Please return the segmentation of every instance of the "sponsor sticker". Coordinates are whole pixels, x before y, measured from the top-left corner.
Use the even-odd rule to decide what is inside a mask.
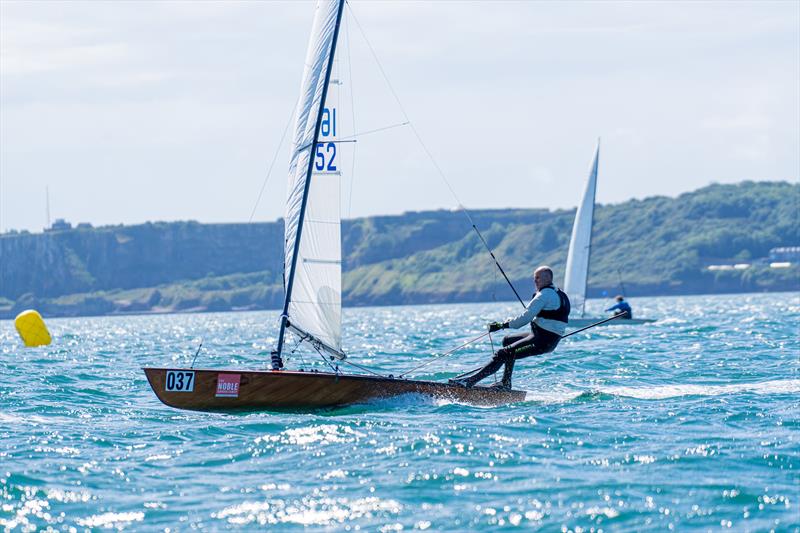
[[[230,397],[237,398],[239,393],[241,374],[218,374],[216,397]]]

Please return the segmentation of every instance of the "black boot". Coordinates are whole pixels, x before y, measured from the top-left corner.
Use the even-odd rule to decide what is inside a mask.
[[[500,348],[489,363],[473,375],[463,378],[450,380],[450,383],[460,385],[467,388],[471,388],[480,381],[489,376],[497,372],[503,364],[507,364],[510,357],[513,361],[513,356],[504,348]]]
[[[513,370],[514,360],[507,362],[506,364],[501,382],[496,383],[488,388],[497,390],[508,391],[512,390],[511,377]]]
[[[512,381],[511,381],[515,360],[512,358],[506,363],[503,374],[501,384],[510,390],[512,387]]]

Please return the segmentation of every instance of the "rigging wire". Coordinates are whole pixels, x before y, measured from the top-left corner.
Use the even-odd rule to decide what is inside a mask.
[[[195,353],[194,357],[190,366],[190,368],[194,368],[195,363],[202,347],[204,342],[202,338],[201,337],[199,345]]]
[[[398,375],[398,377],[403,377],[436,361],[440,359],[450,355],[460,349],[481,339],[489,334],[489,332],[485,332],[479,336],[469,340],[457,347],[443,354],[436,356],[421,364],[405,372]]]
[[[297,352],[299,348],[301,343],[302,343],[303,339],[299,339],[295,344],[291,351],[290,350],[289,356],[291,356],[295,354],[295,353],[299,353],[298,354],[301,360],[302,365],[305,366],[307,364],[303,356],[302,352]]]
[[[366,367],[352,362],[346,359],[344,359],[340,362],[345,363],[365,371],[374,375],[380,377],[384,378],[387,377],[386,375],[380,374]],[[397,376],[400,377],[402,376]]]
[[[352,71],[350,27],[349,21],[345,17],[345,32],[347,55],[348,73],[351,104],[352,130],[354,133],[356,130],[355,110],[354,97],[354,92]],[[355,173],[356,153],[357,147],[354,144],[351,165],[351,174],[347,213],[347,217],[350,218],[351,214],[352,199],[355,179],[356,175]]]
[[[594,327],[598,326],[625,316],[625,313],[620,313],[613,316],[602,320],[592,324],[576,330],[569,333],[561,336],[561,339],[563,339]]]
[[[490,353],[495,354],[494,346],[491,334],[491,331],[489,334],[489,339],[491,347],[492,352]],[[493,375],[494,381],[496,385],[497,383],[497,373],[496,371]]]
[[[494,353],[494,347],[491,333],[488,331],[479,336],[469,340],[463,344],[445,353],[435,357],[403,373],[398,375],[398,377],[403,377],[440,359],[449,355],[462,348],[479,340],[488,335],[491,345],[493,355]],[[560,337],[563,339],[586,330],[614,320],[625,315],[621,313],[569,333]],[[457,379],[473,374],[484,367],[478,367],[474,369],[456,376]]]
[[[337,374],[339,374],[338,363],[335,365],[331,362],[335,359],[331,358],[330,360],[322,353],[317,345],[312,341],[310,345],[330,368]],[[341,359],[339,362],[345,363],[360,369],[364,371],[379,377],[387,377],[387,376],[374,371],[369,368],[352,362],[346,359]],[[294,354],[298,349],[301,343],[310,338],[308,336],[304,336],[297,341],[290,354]],[[304,365],[306,364],[301,352],[298,352]]]
[[[338,365],[334,366],[332,362],[328,361],[328,360],[318,347],[312,344],[312,346],[319,355],[323,360],[334,372],[334,373],[338,375],[339,373]]]
[[[370,134],[387,130],[403,126],[409,125],[409,122],[401,122],[390,125],[362,132],[356,133],[350,136],[341,138],[335,142],[343,142]]]
[[[622,278],[621,273],[619,269],[617,269],[617,272],[620,286],[623,297],[627,297],[624,284]]]
[[[522,306],[526,307],[524,302],[508,277],[486,241],[481,233],[478,229],[471,215],[461,201],[441,168],[438,164],[431,152],[423,141],[415,126],[409,117],[386,73],[375,51],[366,35],[351,6],[347,3],[350,13],[366,43],[386,83],[407,123],[410,127],[417,140],[445,184],[456,201],[460,210],[465,214],[469,222],[490,254],[495,264],[500,271]]]
[[[334,366],[334,364],[330,361],[328,361],[328,359],[317,347],[312,344],[311,346],[319,355],[325,363],[326,364],[330,367],[334,374],[339,374],[339,365]]]
[[[332,356],[330,360],[321,352],[319,347],[316,344],[312,343],[312,346],[314,349],[328,366],[338,375],[340,371],[338,366],[338,361],[336,365],[333,364],[334,359]],[[364,366],[351,362],[346,359],[340,359],[339,362],[346,363],[376,376],[384,378],[388,376],[380,374]]]
[[[280,151],[282,147],[292,121],[299,97],[298,97],[292,109],[279,143],[274,155],[266,176],[263,181],[247,223],[252,222],[257,209],[268,181],[271,175],[277,160]]]

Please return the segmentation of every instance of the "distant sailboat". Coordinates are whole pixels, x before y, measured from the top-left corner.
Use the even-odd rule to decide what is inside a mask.
[[[495,405],[525,400],[525,392],[487,387],[466,388],[446,383],[407,379],[374,373],[370,375],[341,373],[334,362],[347,359],[342,347],[341,324],[341,251],[339,181],[341,177],[337,157],[337,111],[328,91],[339,83],[331,77],[345,0],[321,0],[317,3],[295,120],[294,136],[291,150],[285,222],[285,298],[276,350],[272,354],[272,370],[168,368],[143,368],[152,389],[164,404],[177,408],[203,410],[306,408],[344,405],[412,393],[484,405]],[[282,370],[282,358],[287,330],[318,352],[330,365],[332,372]]]
[[[583,327],[599,321],[603,318],[585,316],[585,309],[588,275],[592,249],[592,237],[599,159],[600,142],[599,138],[590,168],[589,175],[581,202],[578,206],[573,226],[567,258],[564,290],[570,298],[573,312],[578,312],[578,317],[569,319],[569,327]],[[611,325],[636,325],[655,321],[651,319],[635,319],[621,318],[608,323]]]

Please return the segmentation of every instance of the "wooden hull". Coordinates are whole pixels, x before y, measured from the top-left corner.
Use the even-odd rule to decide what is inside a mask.
[[[587,318],[581,318],[569,319],[568,327],[575,328],[586,327],[609,317],[589,317]],[[628,319],[620,318],[601,325],[602,326],[629,325],[640,325],[655,322],[655,319]]]
[[[526,393],[518,390],[505,391],[482,387],[465,388],[460,386],[437,382],[387,378],[374,376],[292,371],[253,371],[226,369],[143,368],[151,387],[161,402],[171,407],[182,409],[212,411],[290,409],[308,409],[356,404],[408,394],[417,394],[478,405],[492,406],[524,401]],[[176,378],[181,378],[180,387]]]

